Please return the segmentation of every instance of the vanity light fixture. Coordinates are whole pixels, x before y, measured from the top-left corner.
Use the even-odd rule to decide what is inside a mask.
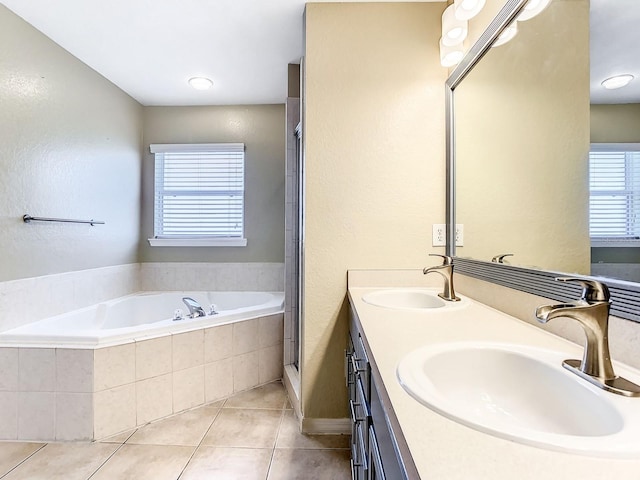
[[[456,45],[449,46],[445,45],[441,37],[439,46],[440,48],[440,57],[441,65],[448,68],[457,65],[461,61],[464,56],[464,51],[462,42]]]
[[[529,0],[520,13],[517,17],[518,21],[525,21],[530,19],[536,16],[544,10],[549,4],[551,0]]]
[[[515,37],[518,31],[517,21],[513,21],[513,23],[509,25],[506,29],[504,29],[500,35],[495,41],[491,47],[496,47],[504,44],[508,42]]]
[[[454,5],[455,15],[457,19],[462,20],[468,20],[474,17],[481,11],[485,4],[486,0],[454,0]]]
[[[634,78],[634,76],[630,74],[622,74],[624,75],[619,75],[608,78],[601,82],[602,86],[607,89],[614,89],[621,88],[629,84]]]
[[[448,47],[462,43],[467,36],[468,32],[468,21],[458,19],[455,14],[455,5],[453,4],[444,10],[442,17],[442,36],[441,40],[442,44]]]
[[[188,80],[189,85],[195,89],[200,90],[208,90],[214,84],[209,78],[203,77],[193,77]]]

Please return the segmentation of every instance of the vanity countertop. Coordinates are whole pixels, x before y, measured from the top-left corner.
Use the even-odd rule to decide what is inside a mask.
[[[603,458],[553,451],[521,444],[480,432],[449,419],[420,404],[402,388],[396,377],[396,369],[401,359],[410,352],[420,347],[441,342],[476,341],[519,343],[531,346],[564,351],[574,358],[582,358],[582,347],[470,299],[465,307],[442,312],[435,309],[424,312],[384,308],[364,303],[361,296],[383,287],[378,282],[375,288],[363,287],[361,282],[350,282],[349,297],[369,347],[370,360],[379,374],[421,479],[438,480],[562,479],[599,480],[603,478],[640,479],[640,459],[621,459]],[[527,372],[522,372],[522,381],[526,381]]]

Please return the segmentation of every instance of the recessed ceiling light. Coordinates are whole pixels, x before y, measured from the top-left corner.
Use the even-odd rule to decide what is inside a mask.
[[[604,88],[609,89],[615,89],[623,87],[629,84],[634,78],[634,76],[630,74],[625,74],[619,75],[603,80],[601,84]]]
[[[193,77],[188,80],[188,82],[194,89],[201,90],[206,90],[210,88],[213,84],[213,83],[210,79],[203,77]]]

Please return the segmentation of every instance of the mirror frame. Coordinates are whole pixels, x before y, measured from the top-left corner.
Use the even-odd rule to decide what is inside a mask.
[[[456,257],[454,236],[456,220],[455,177],[456,168],[455,155],[455,89],[490,49],[493,43],[507,26],[516,18],[528,0],[507,0],[504,6],[464,57],[460,63],[451,73],[445,84],[446,162],[446,254],[453,257],[457,272],[492,283],[536,295],[563,302],[580,299],[581,288],[568,282],[556,282],[555,278],[569,275],[584,278],[593,278],[604,282],[609,287],[612,302],[611,314],[621,318],[640,322],[640,283],[636,283],[607,278],[570,274],[555,271],[539,270],[464,258]]]

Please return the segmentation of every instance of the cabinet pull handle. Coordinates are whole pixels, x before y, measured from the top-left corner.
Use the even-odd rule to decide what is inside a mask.
[[[360,407],[361,405],[360,403],[350,400],[349,402],[351,417],[354,424],[357,424],[365,420],[365,418],[358,418],[355,409],[355,407]]]

